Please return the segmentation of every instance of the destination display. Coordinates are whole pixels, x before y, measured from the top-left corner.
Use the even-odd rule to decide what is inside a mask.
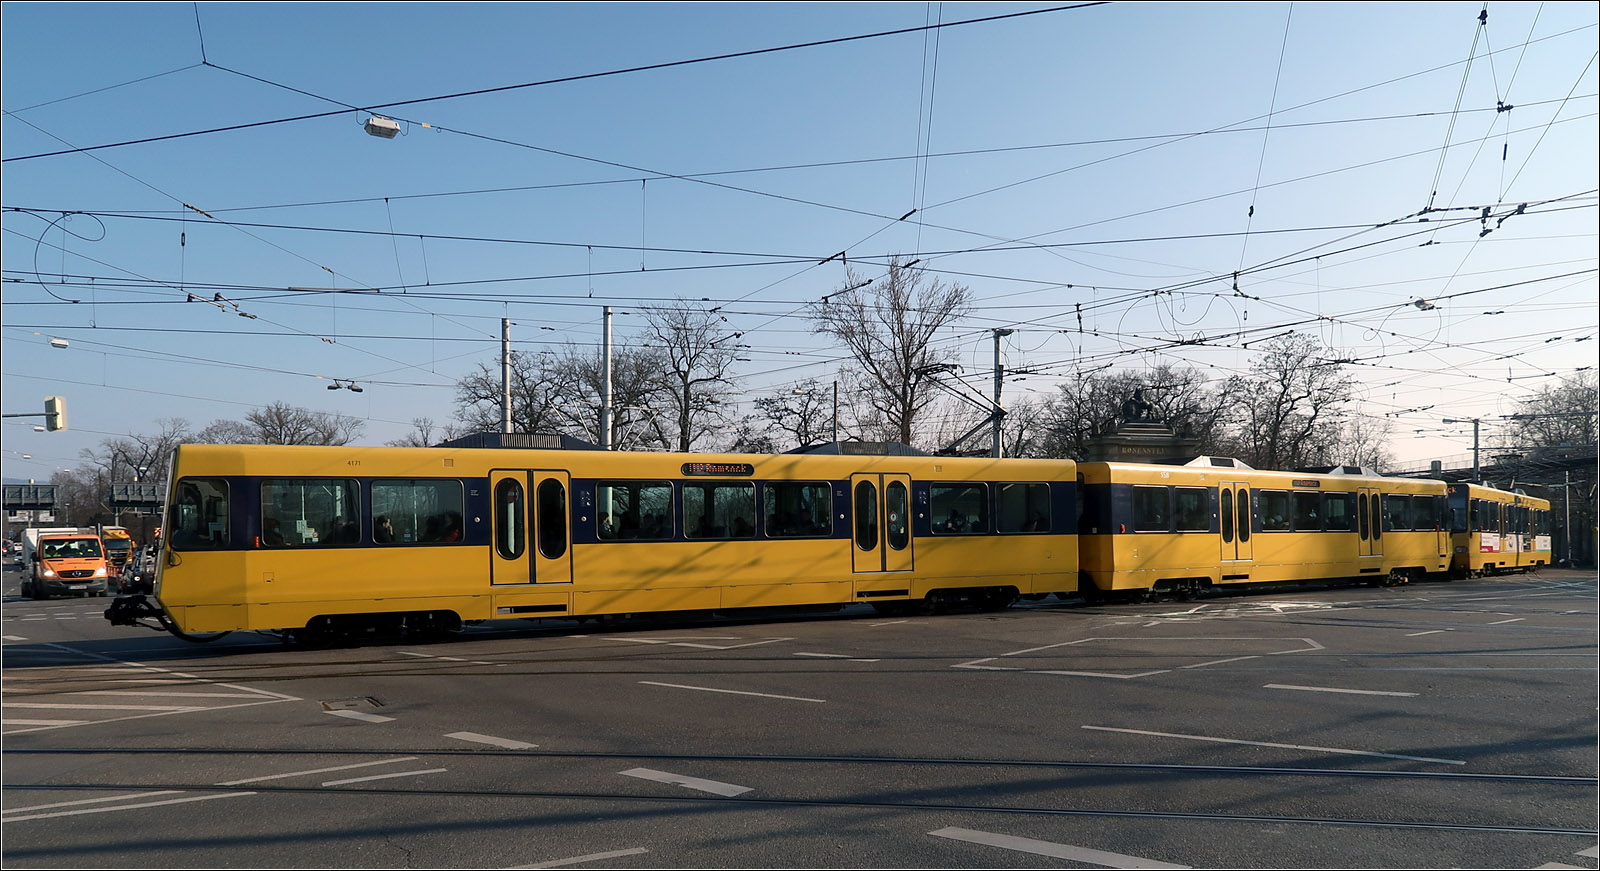
[[[683,476],[753,476],[754,468],[752,464],[742,463],[693,462],[683,464],[681,468]]]

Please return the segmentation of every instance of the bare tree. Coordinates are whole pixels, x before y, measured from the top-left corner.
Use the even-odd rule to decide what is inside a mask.
[[[933,278],[898,257],[894,257],[885,276],[869,282],[847,267],[845,285],[808,309],[816,333],[831,335],[843,343],[872,387],[861,397],[879,414],[901,443],[912,444],[917,433],[918,417],[936,399],[928,382],[938,368],[952,361],[955,352],[940,349],[933,343],[937,332],[970,310],[970,292],[965,286]]]
[[[364,421],[345,414],[324,412],[290,405],[281,401],[250,411],[242,421],[216,420],[196,435],[195,440],[205,443],[226,444],[324,445],[347,445],[359,437],[365,426]]]
[[[1535,448],[1592,445],[1596,443],[1597,397],[1597,381],[1593,371],[1577,373],[1554,386],[1544,388],[1534,395],[1519,402],[1517,411],[1512,418],[1511,434],[1517,445]]]
[[[1320,343],[1306,334],[1291,333],[1264,342],[1261,355],[1252,366],[1249,374],[1229,379],[1225,392],[1242,414],[1235,433],[1239,456],[1258,469],[1282,469],[1329,464],[1338,460],[1333,455],[1339,444],[1345,408],[1352,396],[1352,379],[1338,363],[1329,359]]]
[[[413,429],[403,437],[387,442],[390,447],[430,447],[465,434],[465,430],[459,425],[452,423],[438,425],[429,417],[419,417],[412,420]]]
[[[513,352],[510,363],[511,427],[513,431],[531,433],[560,431],[561,414],[557,410],[559,405],[566,401],[554,354],[548,350],[535,353]],[[500,369],[481,362],[477,370],[457,382],[457,405],[461,420],[467,431],[499,432],[502,425],[503,390]]]
[[[690,451],[695,442],[711,432],[711,425],[723,417],[726,410],[725,396],[733,381],[731,373],[741,346],[737,344],[740,334],[729,329],[722,318],[688,301],[680,301],[647,311],[647,340],[661,357],[664,367],[662,378],[665,383],[663,396],[676,424],[675,446],[678,451]]]
[[[752,417],[757,424],[756,428],[771,434],[770,443],[778,450],[804,448],[831,441],[833,437],[833,388],[811,378],[791,388],[786,388],[754,400],[755,413]]]
[[[659,352],[652,347],[623,346],[612,354],[612,428],[614,445],[627,449],[662,450],[671,443],[672,407],[666,396],[662,375],[665,365]],[[562,420],[561,431],[600,444],[604,442],[600,428],[600,410],[603,394],[604,362],[601,350],[583,351],[569,345],[554,361],[556,379],[562,386],[563,403],[555,410]]]
[[[1043,456],[1083,459],[1088,442],[1113,429],[1121,420],[1123,403],[1138,389],[1151,405],[1150,418],[1166,423],[1177,435],[1198,440],[1197,453],[1228,453],[1226,400],[1221,391],[1209,386],[1197,370],[1162,365],[1143,371],[1086,374],[1060,385],[1058,393],[1045,404],[1038,449]]]

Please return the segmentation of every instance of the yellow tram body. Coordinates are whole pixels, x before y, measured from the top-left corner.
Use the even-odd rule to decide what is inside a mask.
[[[1461,578],[1512,571],[1533,571],[1550,563],[1552,546],[1550,502],[1546,499],[1473,484],[1449,484],[1449,501],[1452,512],[1452,572]]]
[[[1450,535],[1445,527],[1445,484],[1436,481],[1343,474],[1318,474],[1260,471],[1237,466],[1161,466],[1108,463],[1079,463],[1081,590],[1089,595],[1140,592],[1193,593],[1214,586],[1345,578],[1395,583],[1449,569]]]
[[[489,619],[591,616],[864,603],[890,610],[958,594],[991,604],[1076,590],[1075,464],[1065,461],[820,454],[732,455],[477,448],[388,448],[182,445],[176,450],[169,478],[168,513],[155,594],[158,608],[181,634],[253,630],[295,632],[331,621],[396,614],[449,625]]]

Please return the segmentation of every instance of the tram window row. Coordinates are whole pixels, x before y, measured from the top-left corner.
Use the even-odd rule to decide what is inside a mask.
[[[177,482],[168,520],[172,546],[181,550],[320,547],[433,545],[472,543],[466,519],[469,515],[468,482],[456,479],[263,478],[257,479],[188,477]],[[832,538],[866,533],[843,526],[842,502],[835,506],[834,485],[824,481],[599,480],[572,484],[585,492],[573,522],[579,542]],[[919,504],[927,506],[921,533],[937,536],[1048,533],[1055,530],[1051,484],[1043,482],[916,482]],[[569,489],[563,481],[547,478],[537,485],[533,507],[541,550],[567,538]],[[520,526],[528,515],[527,496],[520,481],[498,480],[492,496],[496,547],[506,552],[521,552],[510,526]],[[909,534],[910,497],[903,482],[890,481],[887,487],[890,538]],[[858,521],[876,501],[876,482],[857,483]],[[243,512],[233,506],[235,493],[253,503]],[[847,483],[835,482],[843,495]]]

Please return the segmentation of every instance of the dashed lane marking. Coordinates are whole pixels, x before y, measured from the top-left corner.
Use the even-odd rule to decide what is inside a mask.
[[[559,867],[633,855],[639,855],[649,852],[644,847],[627,849],[586,855],[521,866],[515,866],[506,871],[521,871],[521,869],[539,869]]]
[[[640,681],[641,684],[661,687],[758,697],[819,703],[827,701],[820,699],[734,690],[646,681]]]
[[[735,785],[712,780],[675,774],[644,768],[636,768],[618,773],[624,775],[669,784],[728,797],[736,796],[753,790],[752,788]]]
[[[1401,697],[1416,697],[1418,693],[1391,691],[1380,691],[1337,688],[1315,687],[1292,685],[1266,684],[1263,688],[1318,692]]]
[[[1454,765],[1466,765],[1463,761],[1337,748],[1220,738],[1214,737],[1087,725],[1083,725],[1084,730],[1101,731],[1208,742],[1329,753],[1344,755],[1363,756]]]
[[[512,739],[501,738],[463,731],[447,734],[445,737],[459,740],[496,746],[508,749],[536,749],[538,745]]]
[[[934,836],[1021,852],[1118,869],[1186,869],[1191,866],[1164,863],[1144,858],[1027,838],[953,827],[949,827],[928,833]]]

